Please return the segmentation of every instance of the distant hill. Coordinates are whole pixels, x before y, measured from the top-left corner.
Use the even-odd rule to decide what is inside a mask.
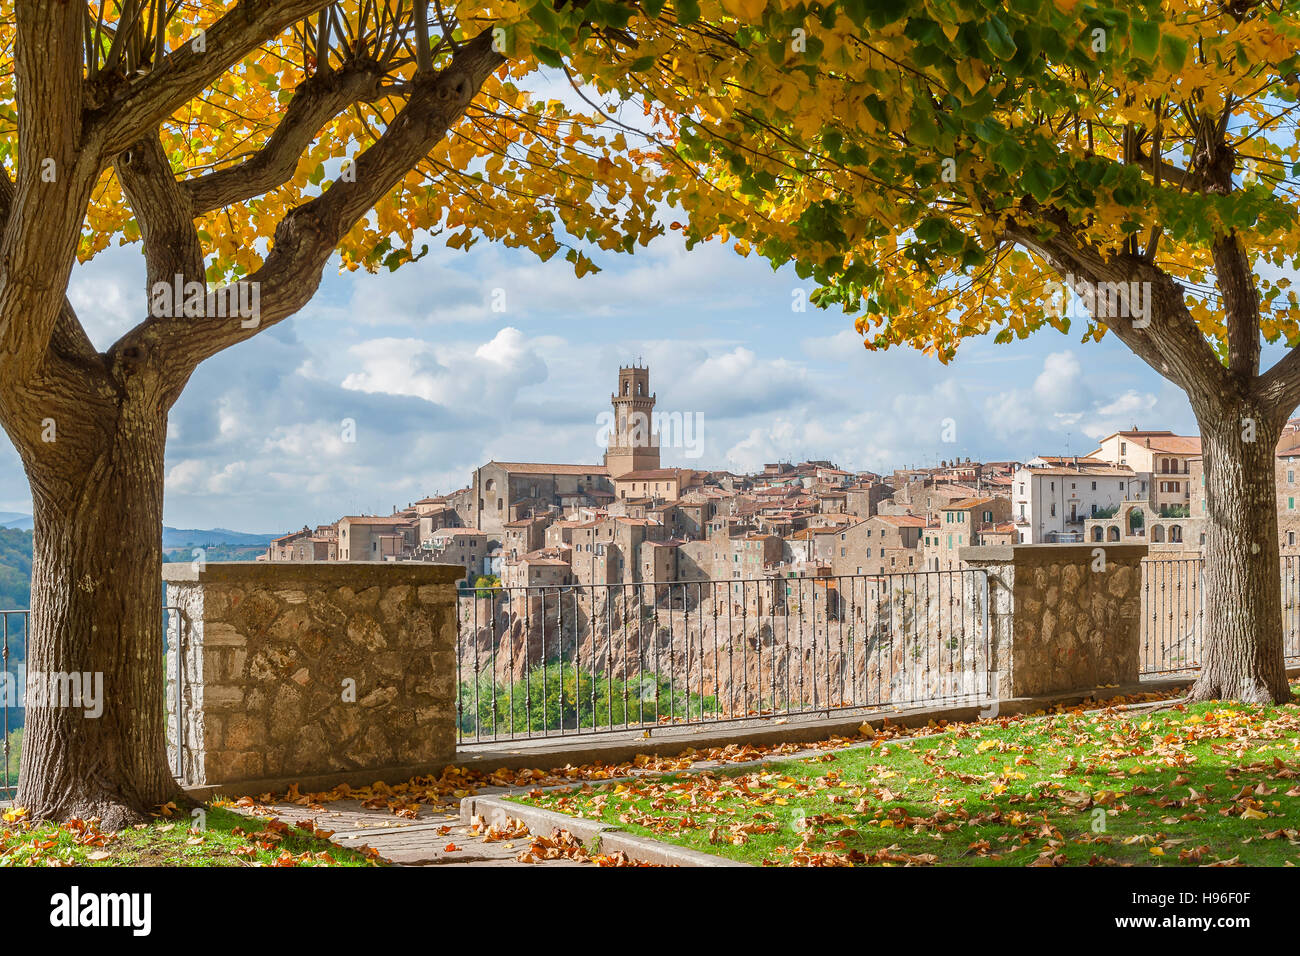
[[[0,528],[14,528],[31,530],[33,524],[33,520],[32,516],[22,513],[6,512],[0,512]]]
[[[206,561],[253,561],[277,535],[244,533],[222,529],[178,529],[163,527],[164,562],[189,561],[195,557],[194,548],[203,548]],[[31,516],[0,511],[0,610],[29,608],[32,555]]]
[[[234,531],[222,528],[208,529],[179,529],[163,526],[162,546],[166,549],[193,546],[233,545],[244,547],[265,547],[283,532],[271,534],[259,534]],[[0,529],[6,528],[31,530],[33,526],[33,516],[24,513],[0,511]]]
[[[265,547],[280,534],[259,534],[240,532],[220,528],[214,529],[177,529],[164,526],[162,542],[164,549],[191,546],[234,545],[248,547]]]
[[[25,609],[29,607],[32,554],[32,533],[28,530],[0,528],[0,609]]]

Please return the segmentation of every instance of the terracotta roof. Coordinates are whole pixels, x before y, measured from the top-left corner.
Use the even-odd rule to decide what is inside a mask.
[[[650,480],[669,480],[688,479],[691,473],[689,469],[669,468],[661,468],[659,469],[649,469],[625,473],[614,478],[615,481],[635,480],[639,481]]]
[[[1201,453],[1201,438],[1197,436],[1171,436],[1167,437],[1153,437],[1150,442],[1149,449],[1167,454],[1186,455],[1196,455]],[[1144,442],[1142,447],[1148,447]]]
[[[339,521],[346,521],[351,524],[372,525],[414,525],[415,519],[410,517],[394,516],[379,517],[373,516],[343,516]]]
[[[1076,462],[1082,465],[1101,465],[1106,464],[1106,460],[1092,456],[1046,455],[1038,455],[1035,460],[1041,460],[1051,465],[1072,465]]]
[[[980,506],[991,502],[995,499],[991,497],[981,497],[977,498],[971,498],[959,499],[951,501],[947,507],[940,510],[950,510],[963,509]]]
[[[1078,469],[1071,468],[1040,468],[1026,469],[1032,476],[1092,476],[1126,478],[1132,478],[1135,474],[1132,469],[1126,466],[1082,466]]]

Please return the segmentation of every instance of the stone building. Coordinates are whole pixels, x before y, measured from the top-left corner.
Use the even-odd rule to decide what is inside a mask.
[[[436,563],[461,565],[465,568],[466,580],[472,585],[479,575],[486,572],[485,560],[489,550],[489,536],[478,529],[458,528],[444,528],[434,532],[425,546]]]
[[[418,545],[418,520],[402,515],[384,517],[372,516],[345,516],[337,522],[338,534],[337,555],[339,561],[367,561],[396,560],[406,555]]]
[[[608,500],[612,490],[605,467],[601,465],[553,464],[491,461],[475,470],[471,484],[475,501],[474,517],[469,525],[496,537],[500,536],[508,523],[555,508],[572,507],[576,502],[594,505],[600,500]]]
[[[659,437],[654,428],[653,413],[656,397],[650,392],[648,368],[640,366],[620,367],[617,391],[610,396],[613,407],[613,426],[610,432],[605,458],[605,467],[608,474],[615,479],[632,472],[651,472],[660,469]]]

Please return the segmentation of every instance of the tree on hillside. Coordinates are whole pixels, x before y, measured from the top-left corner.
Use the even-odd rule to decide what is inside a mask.
[[[1284,422],[1300,400],[1300,307],[1285,275],[1299,254],[1296,113],[1300,87],[1300,23],[1294,3],[1246,1],[1219,3],[1046,0],[907,0],[765,3],[759,0],[677,2],[676,15],[621,58],[593,48],[575,66],[618,92],[662,102],[674,173],[669,191],[689,212],[688,239],[723,237],[815,280],[819,305],[837,304],[854,315],[868,349],[909,343],[947,361],[963,338],[993,332],[1002,343],[1048,326],[1096,340],[1109,332],[1187,395],[1202,432],[1208,512],[1205,572],[1206,644],[1193,697],[1280,701],[1289,696],[1284,670],[1273,454]],[[1271,369],[1260,368],[1263,340],[1292,347]],[[1071,324],[1066,286],[1074,290],[1087,313]]]
[[[22,457],[33,495],[35,518],[29,672],[102,672],[106,708],[96,721],[77,708],[36,707],[28,711],[18,799],[37,817],[99,817],[108,829],[139,818],[176,792],[165,758],[160,583],[164,448],[168,414],[198,363],[290,317],[308,303],[334,255],[348,268],[394,269],[424,254],[416,244],[426,230],[443,231],[454,249],[484,237],[531,249],[544,259],[563,251],[580,276],[593,267],[582,249],[629,250],[654,235],[654,192],[640,172],[645,159],[600,118],[527,97],[515,80],[571,42],[615,43],[633,9],[594,1],[559,17],[544,3],[535,12],[509,3],[510,23],[486,6],[442,7],[430,0],[93,0],[16,0],[0,25],[0,192],[0,421]],[[65,294],[73,267],[116,239],[142,244],[148,281],[139,298],[140,322],[102,353],[92,344]]]

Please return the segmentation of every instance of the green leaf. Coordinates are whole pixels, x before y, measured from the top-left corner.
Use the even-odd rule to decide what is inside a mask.
[[[1021,180],[1030,194],[1041,203],[1047,200],[1055,187],[1054,179],[1050,172],[1042,164],[1032,164],[1025,168]]]
[[[700,17],[700,8],[697,0],[678,0],[675,4],[675,8],[678,20],[682,25],[689,25],[698,21]]]
[[[536,58],[545,65],[555,68],[560,68],[563,64],[563,58],[559,52],[550,47],[542,45],[534,45],[533,52]]]
[[[1001,139],[991,152],[991,157],[998,166],[1007,172],[1013,174],[1018,174],[1024,167],[1027,154],[1024,148],[1014,139],[1010,135]]]
[[[984,24],[982,34],[989,49],[998,59],[1009,60],[1017,53],[1017,47],[1005,24],[998,17],[993,17]]]
[[[1186,61],[1189,50],[1189,43],[1182,38],[1171,34],[1162,35],[1160,43],[1162,64],[1170,71],[1175,72],[1181,70]]]
[[[878,29],[892,24],[905,16],[909,7],[908,0],[873,0],[865,5],[872,28]]]
[[[1143,60],[1149,62],[1153,61],[1158,51],[1160,40],[1160,33],[1159,26],[1154,23],[1134,21],[1131,25],[1130,32],[1134,54]]]

